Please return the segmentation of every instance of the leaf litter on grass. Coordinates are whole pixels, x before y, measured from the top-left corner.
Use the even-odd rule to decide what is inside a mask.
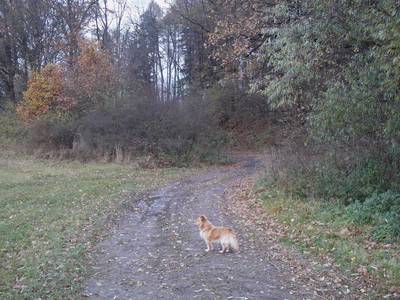
[[[0,257],[1,261],[0,282],[0,295],[2,299],[51,298],[71,298],[79,292],[81,283],[87,270],[85,263],[87,252],[96,241],[96,237],[105,229],[111,216],[117,215],[127,199],[131,199],[133,194],[192,173],[196,170],[184,169],[171,169],[145,170],[128,165],[94,163],[82,164],[74,162],[35,161],[28,159],[14,159],[13,163],[8,160],[6,169],[0,170],[0,218],[0,231],[5,233],[0,235]]]
[[[355,299],[374,297],[380,297],[377,293],[376,285],[377,283],[369,274],[365,267],[360,267],[359,272],[355,274],[349,274],[341,269],[333,257],[325,254],[313,255],[307,249],[312,246],[310,238],[305,234],[298,235],[290,223],[295,216],[285,224],[274,215],[279,214],[279,210],[271,213],[263,206],[254,190],[256,178],[252,177],[235,183],[226,190],[226,194],[229,200],[227,203],[227,208],[229,212],[234,214],[242,220],[243,225],[256,230],[259,234],[258,239],[262,238],[266,240],[265,246],[268,246],[269,256],[275,261],[289,268],[289,277],[292,282],[300,282],[314,291],[314,294],[324,297],[334,296]],[[302,254],[296,249],[290,246],[290,244],[294,244],[298,246],[302,244],[307,244]],[[314,222],[311,226],[320,226],[324,227],[325,224]],[[391,296],[396,297],[397,294],[391,292]],[[288,244],[283,241],[290,241]]]

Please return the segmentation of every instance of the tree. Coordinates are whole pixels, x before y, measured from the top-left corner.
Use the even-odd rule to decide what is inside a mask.
[[[141,16],[138,24],[135,24],[134,30],[128,34],[127,48],[125,48],[126,64],[126,73],[131,82],[127,83],[132,94],[142,91],[138,94],[147,95],[154,99],[161,99],[162,95],[160,90],[164,84],[164,78],[160,46],[161,33],[160,26],[160,21],[162,16],[162,12],[160,8],[155,2],[151,2],[146,10]]]
[[[98,43],[86,41],[81,41],[79,50],[80,54],[76,57],[74,66],[66,72],[66,93],[71,97],[75,99],[77,104],[76,108],[79,114],[85,114],[95,109],[99,109],[108,106],[115,106],[117,100],[115,96],[116,80],[109,52],[101,48]]]
[[[213,9],[215,9],[215,5],[211,1],[207,2],[196,0],[177,0],[171,9],[171,14],[175,15],[179,25],[180,31],[179,35],[181,48],[182,60],[182,74],[185,85],[190,86],[196,86],[201,89],[208,87],[218,81],[220,68],[218,62],[211,57],[212,47],[207,47],[208,36],[212,31],[214,27],[214,20],[211,18]]]
[[[47,64],[56,62],[59,58],[60,49],[58,46],[59,35],[62,27],[62,21],[56,15],[56,13],[49,0],[28,1],[20,0],[10,1],[2,0],[0,4],[0,97],[14,102],[22,99],[22,92],[25,88],[30,72],[40,69]]]
[[[214,46],[213,57],[222,63],[225,67],[225,71],[231,73],[238,72],[241,61],[250,59],[251,55],[255,54],[266,41],[269,38],[273,36],[268,30],[268,27],[276,26],[277,21],[271,22],[268,18],[268,11],[277,5],[263,0],[238,1],[218,0],[212,12],[213,19],[216,25],[213,31],[208,35],[208,44]]]
[[[61,67],[56,65],[48,65],[40,71],[35,71],[32,75],[28,83],[28,88],[24,93],[23,97],[24,101],[17,107],[17,113],[22,120],[27,123],[47,115],[53,114],[59,117],[65,112],[71,110],[76,104],[73,99],[65,96],[65,91],[64,86],[65,84],[63,71]]]
[[[0,73],[3,84],[3,92],[6,99],[13,101],[16,99],[15,92],[15,77],[17,73],[17,68],[18,46],[15,26],[16,22],[16,10],[14,6],[7,1],[1,1],[0,6],[1,11],[0,16],[0,54],[0,62],[1,64]]]
[[[81,42],[80,47],[80,54],[76,59],[73,69],[59,65],[49,64],[40,71],[34,71],[28,83],[28,89],[24,94],[23,101],[18,107],[18,114],[23,121],[27,122],[50,115],[61,118],[68,112],[74,113],[78,117],[96,109],[100,109],[109,106],[115,106],[116,104],[113,94],[115,91],[115,75],[114,77],[110,56],[106,51],[101,49],[98,44],[89,42]]]
[[[71,67],[74,62],[74,58],[78,55],[79,47],[79,42],[82,38],[82,35],[84,30],[93,16],[97,0],[49,0],[56,13],[56,17],[62,21],[62,28],[60,33],[61,37],[62,50],[63,50],[65,59],[68,63]]]

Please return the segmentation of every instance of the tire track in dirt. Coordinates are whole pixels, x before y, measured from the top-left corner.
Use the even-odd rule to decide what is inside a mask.
[[[105,240],[99,243],[93,268],[95,273],[87,281],[84,294],[92,299],[292,299],[321,298],[315,296],[311,290],[290,281],[285,267],[282,263],[274,262],[268,254],[268,241],[255,231],[243,230],[234,216],[227,214],[223,208],[226,204],[225,189],[233,183],[254,174],[261,164],[253,158],[245,158],[233,167],[216,168],[202,175],[165,186],[135,200],[130,209],[124,212]],[[237,231],[241,248],[239,253],[220,254],[216,251],[205,253],[205,246],[194,223],[195,218],[201,214],[207,215],[212,222],[218,225],[232,226]]]

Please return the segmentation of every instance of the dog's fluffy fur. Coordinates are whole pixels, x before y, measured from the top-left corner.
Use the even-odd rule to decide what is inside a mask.
[[[204,240],[206,242],[207,246],[206,252],[213,250],[213,242],[220,242],[222,247],[220,253],[224,253],[233,250],[238,251],[239,247],[236,235],[232,229],[225,227],[219,227],[215,226],[210,222],[208,220],[206,216],[202,215],[196,219],[196,223],[199,227],[200,231],[200,235]]]

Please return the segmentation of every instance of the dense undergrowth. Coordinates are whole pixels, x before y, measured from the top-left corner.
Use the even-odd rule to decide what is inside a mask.
[[[228,139],[221,129],[216,126],[216,119],[210,114],[213,112],[203,107],[209,104],[198,98],[199,102],[182,105],[178,103],[159,104],[151,102],[143,102],[123,108],[94,111],[80,117],[61,120],[49,117],[36,120],[28,125],[23,125],[13,113],[12,107],[2,114],[0,122],[0,134],[3,145],[13,145],[21,151],[42,158],[67,159],[127,162],[133,161],[138,157],[147,157],[149,165],[170,166],[174,165],[183,166],[193,162],[225,163],[229,161],[228,157],[221,152],[222,147]],[[143,167],[148,163],[144,162]]]
[[[256,144],[261,147],[265,142],[264,137],[257,134],[263,131],[271,114],[265,101],[265,97],[249,94],[239,88],[237,82],[227,82],[223,87],[216,86],[200,93],[193,92],[183,100],[163,103],[150,98],[136,99],[125,103],[120,107],[106,107],[98,108],[84,114],[71,114],[60,116],[51,112],[27,123],[22,122],[11,103],[0,115],[0,140],[3,145],[13,145],[21,151],[39,158],[72,159],[83,161],[112,161],[129,163],[140,157],[144,158],[142,166],[185,166],[195,163],[228,163],[232,161],[226,153],[226,148],[254,148]]]
[[[330,147],[304,141],[303,130],[293,128],[280,145],[268,147],[265,152],[267,167],[266,172],[260,179],[255,189],[259,199],[269,213],[278,219],[286,228],[287,234],[282,240],[287,243],[295,245],[304,252],[331,258],[348,273],[363,277],[365,281],[377,289],[379,295],[388,295],[396,291],[396,287],[400,281],[400,260],[398,255],[400,238],[400,193],[395,171],[397,166],[381,160],[381,155],[371,155],[370,149],[354,147],[352,152],[344,148]]]
[[[329,149],[324,152],[317,151],[310,146],[300,147],[294,152],[290,150],[272,150],[272,165],[267,176],[270,184],[277,187],[291,197],[326,203],[333,203],[345,207],[348,218],[356,225],[369,225],[371,229],[371,237],[381,242],[400,242],[400,193],[397,181],[389,180],[392,173],[389,166],[375,157],[368,156],[360,157],[361,152],[353,153],[329,153]]]

